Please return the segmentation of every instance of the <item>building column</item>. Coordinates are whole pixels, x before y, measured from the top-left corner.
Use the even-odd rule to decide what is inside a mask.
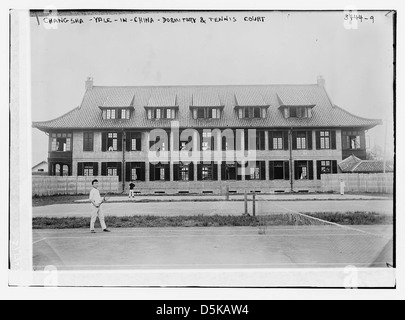
[[[270,168],[269,161],[266,160],[265,163],[265,168],[266,172],[265,173],[265,177],[266,181],[270,181]]]
[[[247,162],[243,161],[241,163],[241,173],[242,175],[241,180],[244,181],[246,180],[246,163]],[[245,151],[245,130],[242,130],[241,133],[241,152],[244,153]]]
[[[218,181],[222,181],[222,162],[218,161],[220,162],[218,162],[213,165],[217,165],[218,179]]]
[[[313,173],[314,175],[313,178],[315,182],[317,179],[317,160],[313,160]]]
[[[145,182],[149,182],[150,180],[150,164],[148,160],[146,161],[145,162]]]
[[[198,164],[201,160],[201,158],[195,159],[195,155],[199,153],[197,152],[201,152],[200,147],[201,144],[197,142],[201,142],[200,139],[202,139],[202,137],[199,138],[199,132],[195,130],[193,133],[193,156],[194,162],[193,160],[194,177],[194,181],[197,181],[198,169]]]
[[[172,130],[170,132],[170,141],[169,143],[170,147],[169,154],[168,159],[169,157],[170,176],[170,182],[173,182],[174,180],[174,167],[173,162],[172,155],[174,152],[174,134]]]
[[[269,151],[269,133],[266,129],[265,134],[265,151]]]

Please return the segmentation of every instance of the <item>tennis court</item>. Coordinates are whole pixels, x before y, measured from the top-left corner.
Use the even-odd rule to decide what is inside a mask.
[[[387,263],[393,265],[392,248],[392,226],[356,226],[356,230],[322,225],[305,226],[267,227],[265,234],[259,234],[258,229],[253,227],[175,228],[148,228],[116,229],[110,234],[101,233],[89,234],[87,230],[35,230],[33,239],[34,251],[34,270],[41,270],[50,265],[62,270],[127,270],[146,269],[263,268],[336,268],[349,266],[364,267],[387,267]]]

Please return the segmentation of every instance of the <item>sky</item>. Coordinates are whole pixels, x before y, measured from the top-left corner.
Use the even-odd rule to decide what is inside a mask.
[[[46,121],[60,116],[80,105],[83,98],[86,78],[90,76],[94,78],[94,85],[114,86],[171,85],[280,84],[314,84],[319,74],[326,78],[326,89],[333,103],[356,115],[368,118],[382,119],[385,124],[369,131],[370,146],[387,146],[387,154],[393,154],[393,36],[392,14],[385,12],[360,12],[365,19],[351,24],[345,18],[345,12],[274,12],[270,11],[220,12],[161,12],[129,12],[119,15],[96,13],[78,16],[55,13],[52,18],[68,18],[68,22],[49,24],[43,15],[31,17],[31,83],[32,121]],[[44,132],[32,128],[32,166],[47,159],[48,140]],[[129,21],[135,17],[153,18],[153,23],[142,23]],[[71,18],[83,19],[82,23],[71,24]],[[165,22],[165,19],[180,19],[180,22]],[[214,21],[222,17],[228,17],[228,21]],[[196,18],[195,23],[190,21],[182,18]],[[120,22],[120,18],[128,18],[127,23]],[[103,21],[96,22],[96,17],[103,17]],[[109,18],[112,22],[104,22]]]

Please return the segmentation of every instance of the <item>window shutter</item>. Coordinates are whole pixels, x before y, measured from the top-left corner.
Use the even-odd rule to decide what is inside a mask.
[[[264,161],[260,161],[260,179],[262,180],[266,180],[266,166]]]
[[[284,164],[284,178],[285,180],[289,180],[290,178],[290,170],[289,161],[285,161]]]
[[[249,131],[250,130],[246,129],[244,131],[244,150],[247,151],[249,150]],[[254,142],[253,146],[257,145],[255,143],[257,141],[254,141]]]
[[[283,131],[283,138],[284,150],[289,150],[289,135],[288,131]]]
[[[321,149],[320,140],[320,131],[316,131],[316,149],[319,150]]]
[[[360,149],[366,149],[366,140],[364,132],[360,133]]]
[[[293,150],[297,150],[297,134],[294,130],[292,133],[292,148]]]
[[[145,181],[146,171],[145,169],[146,167],[144,162],[143,161],[140,165],[141,169],[140,168],[141,173],[140,171],[140,177],[138,177],[138,180]]]
[[[82,162],[78,162],[78,176],[83,176],[83,164]]]
[[[107,151],[107,134],[108,133],[104,132],[102,134],[102,151]]]
[[[222,162],[221,165],[221,180],[227,180],[226,167],[226,162]]]
[[[213,181],[217,181],[218,179],[218,163],[214,162],[212,163],[213,169]]]
[[[198,181],[202,181],[202,165],[203,164],[199,163],[197,165],[197,179]]]
[[[258,132],[260,133],[260,150],[265,150],[265,132],[263,131]]]
[[[170,164],[166,164],[164,165],[165,167],[165,181],[170,181]]]
[[[317,179],[320,180],[321,178],[321,161],[317,161],[316,164],[317,162]]]
[[[343,150],[345,150],[349,149],[349,137],[345,134],[342,133],[342,144]]]
[[[308,166],[309,166],[308,170],[309,174],[309,180],[314,180],[314,174],[313,161],[311,160],[312,161],[308,161]]]
[[[119,179],[119,181],[123,181],[122,172],[122,164],[123,163],[119,162],[117,164],[117,172]]]
[[[93,176],[98,176],[98,162],[94,162],[93,165]]]
[[[236,170],[236,172],[237,180],[240,181],[242,180],[242,175],[240,170],[242,167],[242,165],[241,164],[237,162],[235,166]]]
[[[126,132],[126,149],[124,149],[128,152],[131,151],[132,146],[132,142],[133,134],[132,132]]]
[[[337,131],[333,130],[330,132],[331,136],[331,147],[334,151],[336,148],[336,132]]]
[[[136,147],[137,151],[142,151],[142,134],[140,133],[139,132],[136,136]]]
[[[308,131],[307,134],[307,140],[308,140],[307,142],[308,150],[312,150],[312,131]]]
[[[294,166],[295,180],[299,180],[300,176],[299,178],[299,169],[298,162],[296,161],[294,161]]]
[[[270,180],[274,180],[274,163],[275,162],[271,161],[269,163],[269,174]]]
[[[238,111],[239,115],[239,118],[242,119],[243,117],[243,113],[244,109],[242,108],[241,107]]]
[[[127,182],[132,180],[131,167],[132,167],[130,162],[126,162],[125,174],[126,178],[125,180],[127,181]]]
[[[154,164],[150,164],[150,181],[155,181],[155,166]]]
[[[122,151],[123,143],[123,133],[119,132],[117,134],[117,151]]]
[[[333,174],[337,174],[338,173],[338,169],[337,160],[333,160],[332,163],[332,172]]]
[[[274,149],[273,144],[273,133],[272,131],[268,131],[269,149],[269,150],[273,150]]]
[[[178,181],[179,179],[179,165],[178,163],[174,163],[173,166],[173,175],[174,181]]]
[[[106,176],[107,174],[107,164],[106,162],[102,162],[102,166],[101,173],[102,176]]]
[[[222,138],[222,151],[226,151],[226,142],[227,140],[225,136],[223,137]]]
[[[190,164],[188,166],[188,177],[190,181],[194,181],[194,162],[190,162]]]

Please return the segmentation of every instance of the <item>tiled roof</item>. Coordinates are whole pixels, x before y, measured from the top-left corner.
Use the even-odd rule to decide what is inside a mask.
[[[134,90],[120,89],[111,92],[111,93],[102,104],[103,107],[127,107],[132,106],[132,104],[134,96]]]
[[[158,90],[160,91],[153,92],[150,97],[147,106],[152,107],[173,107],[177,106],[176,103],[176,93],[172,90]]]
[[[199,88],[199,90],[196,90],[192,95],[192,106],[199,107],[217,107],[221,106],[221,103],[217,92],[214,90],[206,88]]]
[[[305,91],[304,91],[297,87],[298,88],[287,88],[281,87],[277,92],[278,100],[280,104],[280,105],[291,106],[307,106],[314,105],[314,101],[309,98]]]
[[[82,103],[79,107],[56,119],[43,122],[34,122],[32,126],[47,131],[54,129],[109,128],[143,128],[147,129],[171,127],[171,120],[148,120],[144,106],[151,105],[151,96],[153,101],[162,105],[173,103],[173,97],[176,97],[179,113],[178,119],[180,128],[219,128],[234,127],[238,128],[257,127],[267,128],[272,127],[286,128],[295,127],[357,127],[370,128],[382,123],[380,120],[366,119],[358,117],[332,104],[324,88],[317,85],[262,85],[250,86],[237,85],[233,86],[214,86],[132,87],[116,87],[94,86],[86,91]],[[252,119],[239,119],[235,109],[236,103],[236,97],[246,97],[250,95],[256,97],[260,96],[266,105],[270,105],[266,118]],[[128,102],[128,97],[132,95],[134,111],[130,120],[103,120],[99,106],[103,106],[107,101],[120,101],[121,97],[113,98],[113,97],[123,95]],[[279,107],[281,98],[284,103],[308,103],[314,106],[311,118],[295,118],[285,119]],[[219,104],[224,107],[221,119],[193,119],[190,106],[200,104],[215,106]]]
[[[383,172],[384,162],[379,160],[362,160],[353,155],[343,160],[338,164],[340,168],[343,173],[370,173]],[[385,167],[387,172],[394,172],[393,162],[386,162]]]
[[[353,155],[350,156],[343,160],[338,164],[342,172],[351,172],[356,165],[362,161],[361,159]]]
[[[236,102],[237,106],[267,106],[267,105],[263,99],[263,98],[257,90],[251,90],[251,92],[239,92],[235,94]]]

